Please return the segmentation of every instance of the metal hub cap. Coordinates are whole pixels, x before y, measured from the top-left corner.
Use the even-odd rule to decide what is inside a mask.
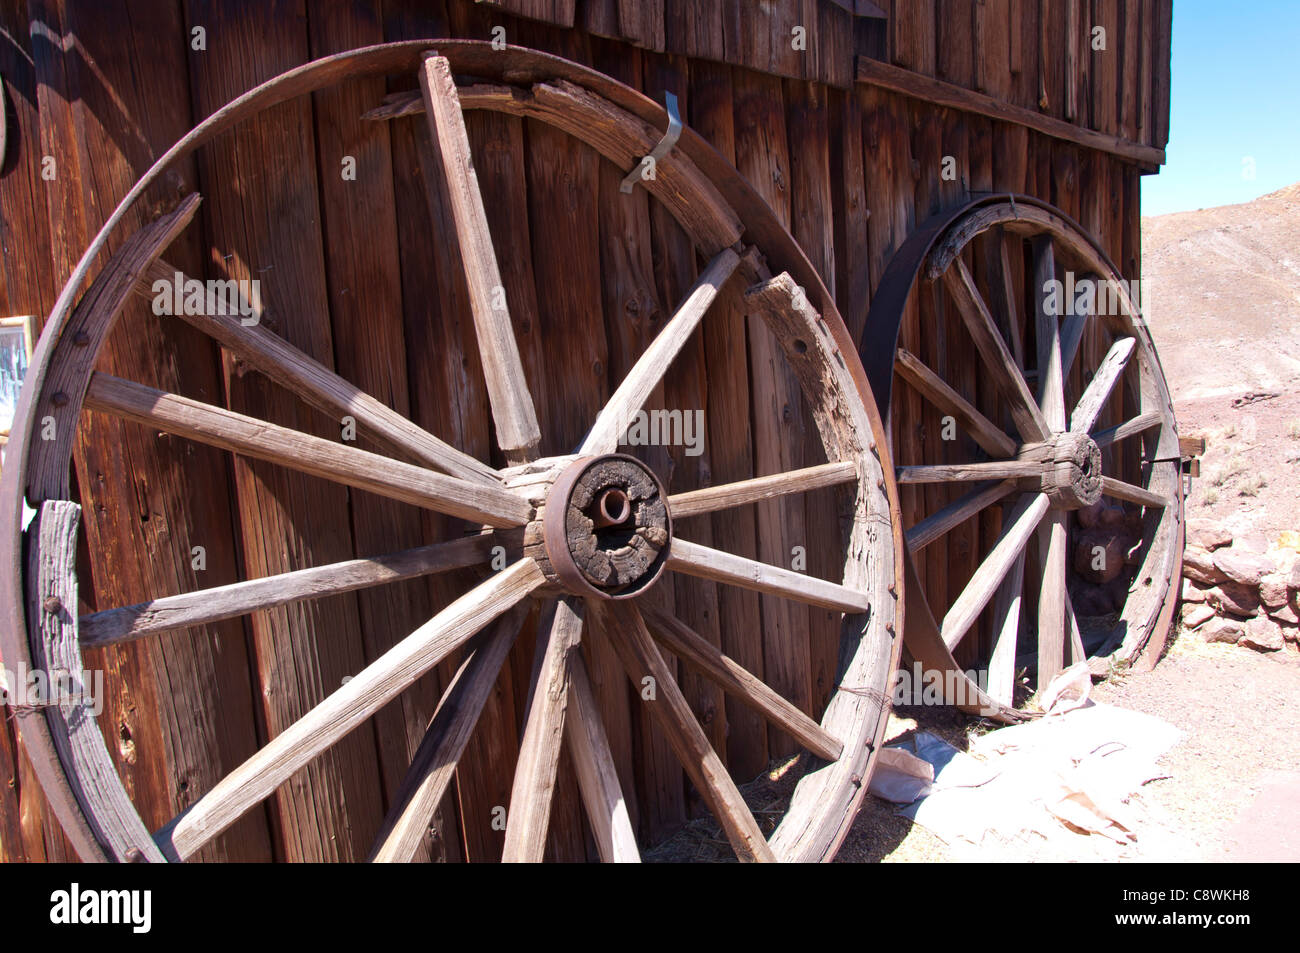
[[[554,580],[571,593],[617,599],[640,594],[656,581],[664,569],[671,537],[671,521],[666,504],[666,492],[655,474],[636,458],[617,454],[578,459],[562,470],[548,492],[542,514],[545,553]]]

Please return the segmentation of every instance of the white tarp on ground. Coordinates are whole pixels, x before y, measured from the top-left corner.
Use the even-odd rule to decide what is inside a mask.
[[[996,730],[973,740],[967,753],[924,731],[887,750],[871,781],[872,794],[905,805],[898,811],[945,841],[959,859],[1071,859],[1144,858],[1177,859],[1182,852],[1176,836],[1156,813],[1134,796],[1147,782],[1163,775],[1156,762],[1182,736],[1178,728],[1153,716],[1088,701],[1080,707],[1024,724]]]

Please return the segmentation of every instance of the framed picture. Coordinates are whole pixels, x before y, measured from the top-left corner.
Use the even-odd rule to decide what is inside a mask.
[[[0,317],[0,447],[7,443],[15,412],[22,383],[32,356],[34,341],[34,316]]]

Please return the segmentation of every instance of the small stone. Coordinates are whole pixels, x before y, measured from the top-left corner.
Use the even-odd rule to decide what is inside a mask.
[[[1268,554],[1276,564],[1278,573],[1286,577],[1300,562],[1300,553],[1288,546],[1271,550]]]
[[[1237,551],[1259,554],[1267,553],[1269,547],[1269,542],[1265,534],[1258,530],[1250,529],[1237,534],[1232,545]]]
[[[1300,626],[1293,624],[1281,624],[1280,627],[1285,641],[1293,643],[1300,643]]]
[[[1284,646],[1284,639],[1280,626],[1275,622],[1267,618],[1256,618],[1247,623],[1245,632],[1239,640],[1239,644],[1261,651],[1280,651]]]
[[[1253,616],[1259,611],[1259,601],[1257,589],[1230,582],[1225,582],[1207,593],[1207,602],[1219,612],[1245,618]]]
[[[1258,587],[1263,576],[1273,572],[1274,568],[1272,561],[1262,554],[1238,551],[1234,549],[1220,549],[1213,554],[1214,565],[1229,579],[1244,586]]]
[[[1183,575],[1188,578],[1209,585],[1215,585],[1226,580],[1227,576],[1214,565],[1213,557],[1209,552],[1198,547],[1187,547],[1184,552],[1183,563]]]
[[[1222,524],[1210,519],[1202,518],[1189,519],[1186,528],[1186,538],[1188,543],[1210,551],[1233,544],[1233,535]]]
[[[1184,577],[1182,589],[1182,600],[1186,603],[1205,603],[1206,599],[1206,590],[1192,580]]]
[[[1184,627],[1192,631],[1215,617],[1216,613],[1210,606],[1203,604],[1198,605],[1190,605],[1183,607],[1182,620]]]
[[[1220,642],[1225,643],[1237,643],[1244,634],[1244,627],[1240,622],[1223,619],[1216,619],[1203,627],[1200,631],[1205,642],[1210,643]]]
[[[1292,569],[1288,577],[1287,582],[1288,589],[1295,591],[1300,591],[1300,563],[1297,563]]]
[[[1275,609],[1271,607],[1268,611],[1269,617],[1280,623],[1295,625],[1300,624],[1300,615],[1290,604]]]
[[[1271,574],[1262,578],[1259,587],[1260,600],[1266,607],[1273,608],[1284,606],[1287,602],[1288,590],[1285,578],[1276,574]]]

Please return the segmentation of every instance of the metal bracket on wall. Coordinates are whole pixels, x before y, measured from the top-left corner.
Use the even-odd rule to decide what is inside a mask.
[[[656,165],[669,153],[679,138],[683,127],[678,110],[677,98],[673,93],[665,91],[665,102],[669,120],[669,125],[664,135],[647,156],[643,157],[625,177],[620,186],[620,191],[625,194],[630,194],[638,182],[648,178],[654,178]]]

